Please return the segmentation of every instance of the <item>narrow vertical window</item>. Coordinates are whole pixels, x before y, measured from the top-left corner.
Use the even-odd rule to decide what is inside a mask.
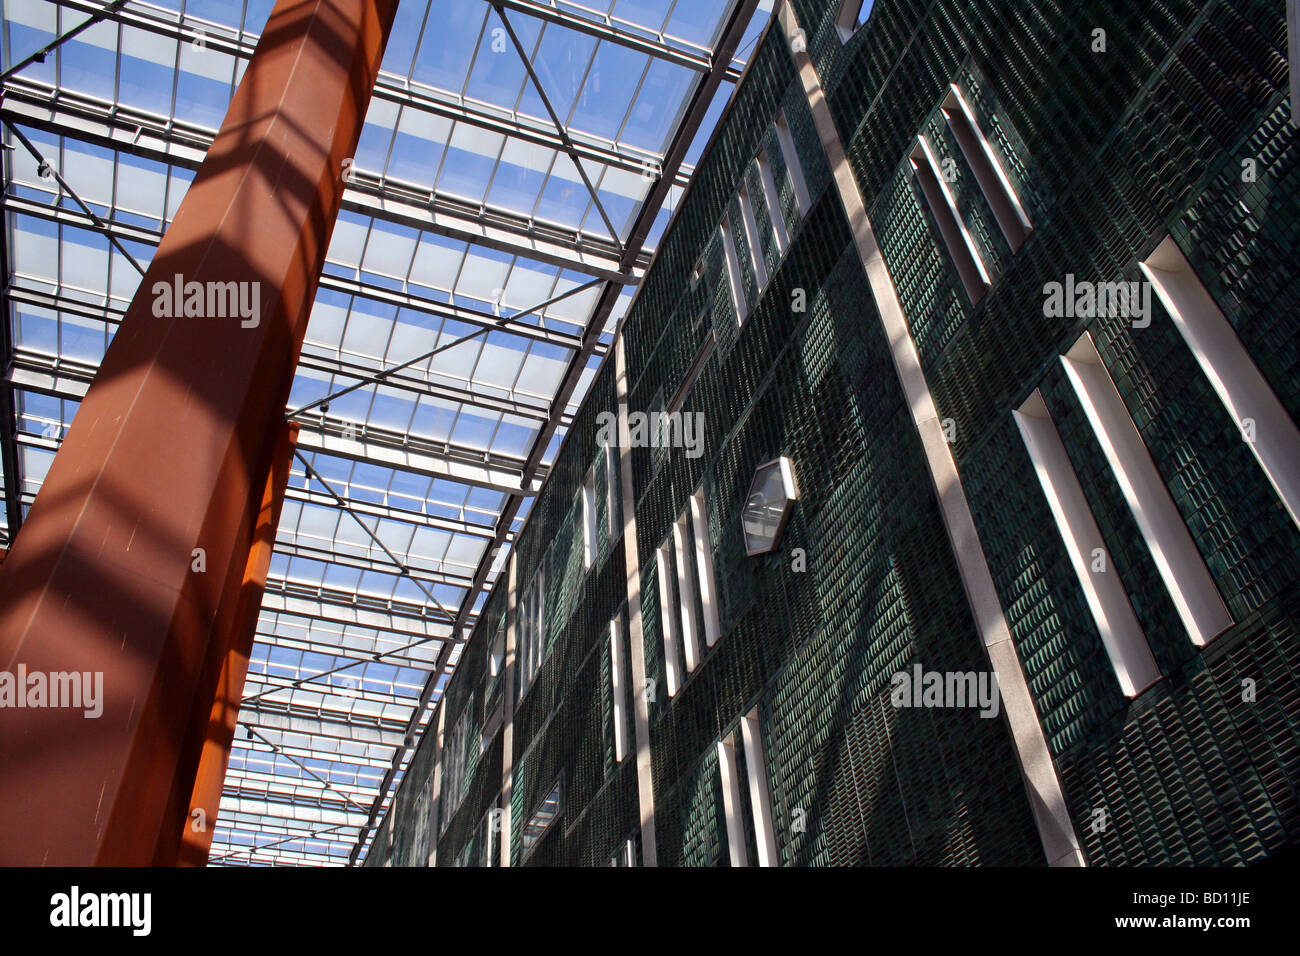
[[[1160,673],[1108,551],[1092,511],[1040,392],[1036,391],[1013,415],[1072,565],[1123,693],[1133,698],[1159,679]]]
[[[771,225],[776,248],[779,254],[784,254],[790,243],[779,199],[779,194],[772,173],[766,150],[760,150],[756,159],[766,208]]]
[[[1187,344],[1292,519],[1300,526],[1300,431],[1248,353],[1237,334],[1172,237],[1166,238],[1140,267]]]
[[[995,156],[972,111],[956,85],[952,85],[942,105],[942,111],[952,132],[1012,251],[1017,251],[1025,240],[1032,226],[1005,172]]]
[[[613,703],[613,723],[615,760],[621,762],[628,753],[628,736],[630,711],[624,667],[624,631],[622,624],[621,615],[616,615],[610,622],[610,651],[611,695]]]
[[[545,648],[544,595],[546,572],[544,559],[524,597],[520,614],[520,674],[518,699],[522,698],[527,691],[540,667]]]
[[[757,287],[760,291],[765,288],[768,278],[759,232],[747,186],[742,182],[737,195],[744,232]]]
[[[1085,334],[1062,359],[1071,383],[1171,597],[1194,644],[1204,646],[1234,623],[1202,558],[1090,336]]]
[[[775,832],[758,708],[756,707],[741,721],[741,728],[757,848],[758,863],[760,867],[778,866]]]
[[[692,671],[700,664],[701,653],[695,613],[696,601],[695,584],[692,578],[692,552],[694,545],[690,529],[689,512],[684,512],[673,525],[672,534],[678,595],[679,599],[677,609],[680,614],[680,631],[687,672]]]
[[[731,867],[745,867],[749,864],[743,814],[744,810],[741,773],[733,734],[728,736],[716,744],[723,799],[729,858]]]
[[[719,229],[723,250],[728,284],[736,316],[737,324],[743,324],[748,308],[746,301],[738,254],[732,236],[730,217],[725,214]]]
[[[802,168],[784,110],[778,112],[775,124],[778,142],[787,171],[790,177],[798,211],[801,216],[806,215],[812,206]]]
[[[622,517],[619,480],[621,464],[617,447],[611,444],[605,447],[604,452],[605,456],[608,534],[611,545],[620,539],[622,534]]]
[[[695,550],[695,563],[699,584],[699,597],[703,613],[705,639],[708,646],[712,646],[721,636],[721,625],[716,592],[716,583],[709,529],[709,518],[704,490],[701,486],[692,496],[689,505]]]
[[[581,494],[584,569],[590,569],[596,561],[597,553],[597,529],[595,483],[595,469],[593,465],[588,471],[584,479]]]
[[[554,788],[524,825],[521,832],[521,853],[526,856],[539,842],[563,810],[562,787],[558,780]]]
[[[972,304],[980,301],[990,285],[990,278],[976,248],[973,240],[961,219],[954,200],[945,183],[931,148],[923,136],[918,136],[916,144],[909,158],[926,203],[939,228],[941,236]]]
[[[660,620],[665,662],[665,677],[668,695],[673,697],[682,684],[680,645],[674,588],[674,571],[670,542],[665,542],[656,552],[656,564],[659,589]]]

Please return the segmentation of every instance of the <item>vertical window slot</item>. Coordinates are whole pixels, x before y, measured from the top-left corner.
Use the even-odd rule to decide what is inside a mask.
[[[939,227],[942,237],[967,293],[973,304],[981,300],[990,285],[990,279],[969,233],[961,220],[954,200],[943,179],[934,156],[924,137],[918,135],[917,143],[909,158],[925,199]]]
[[[981,131],[973,113],[956,85],[952,85],[942,105],[942,111],[980,188],[989,204],[999,225],[1013,252],[1019,249],[1032,229],[1032,225],[1019,200],[1006,174]]]
[[[774,239],[778,253],[783,255],[790,245],[789,235],[786,228],[777,190],[766,151],[760,151],[757,157],[759,176],[762,185],[765,204],[772,227]]]
[[[1133,698],[1160,679],[1160,672],[1134,613],[1126,591],[1116,571],[1095,518],[1040,392],[1036,390],[1027,402],[1013,414],[1076,575],[1124,695]]]
[[[790,177],[798,211],[801,216],[806,215],[811,208],[811,201],[801,165],[784,110],[778,112],[775,123],[778,142],[786,168]]]
[[[732,235],[729,215],[724,215],[723,220],[719,227],[729,288],[738,326],[743,323],[748,310],[738,256]]]
[[[680,614],[680,633],[687,672],[692,671],[700,664],[701,654],[695,614],[696,598],[694,582],[692,578],[691,557],[692,542],[689,519],[689,513],[683,513],[674,524],[672,534],[675,561],[678,599],[678,610]]]
[[[740,771],[733,734],[717,743],[717,754],[723,797],[728,849],[731,867],[747,867],[749,863],[743,816],[743,802]]]
[[[699,582],[699,596],[703,612],[705,639],[708,646],[715,644],[721,635],[721,624],[717,600],[715,572],[709,532],[709,517],[703,488],[698,488],[691,498],[689,508],[694,534],[696,566]]]
[[[1089,335],[1085,334],[1061,360],[1071,383],[1180,616],[1194,644],[1203,647],[1233,623],[1214,582],[1145,445]]]
[[[674,571],[670,544],[666,541],[656,553],[661,625],[665,662],[665,676],[668,696],[674,696],[682,684],[680,642],[678,628],[678,617],[674,610],[673,579]]]
[[[759,232],[747,186],[742,183],[739,189],[737,198],[740,209],[743,228],[757,287],[760,291],[765,288],[768,278],[763,250],[761,244]]]
[[[1141,267],[1230,416],[1236,423],[1256,459],[1292,519],[1300,526],[1300,432],[1245,348],[1237,334],[1171,236],[1165,239]]]
[[[772,867],[778,865],[776,842],[764,750],[762,744],[758,709],[756,706],[741,722],[742,737],[748,778],[757,848],[758,863],[759,867]]]

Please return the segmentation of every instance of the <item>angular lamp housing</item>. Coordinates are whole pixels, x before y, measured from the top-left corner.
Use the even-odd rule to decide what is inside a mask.
[[[789,458],[782,457],[757,466],[742,515],[742,523],[747,555],[754,556],[768,553],[774,550],[788,519],[798,492]]]

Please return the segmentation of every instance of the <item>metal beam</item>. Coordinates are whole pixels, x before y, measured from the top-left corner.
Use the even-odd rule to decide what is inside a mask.
[[[197,162],[193,154],[210,137],[205,127],[165,117],[124,104],[108,104],[89,96],[24,77],[12,77],[4,83],[6,113],[17,122],[39,128],[67,127],[69,123],[84,130],[87,141],[147,156],[169,155],[178,163]],[[543,121],[499,107],[487,108],[449,93],[405,87],[398,79],[380,77],[373,96],[402,108],[426,113],[558,152],[565,146],[553,129]],[[579,132],[571,135],[575,151],[584,161],[638,174],[660,165],[663,157],[649,151],[590,138]],[[684,172],[678,172],[678,185],[686,185],[690,177]]]
[[[362,362],[346,361],[327,350],[305,344],[297,366],[361,383],[344,388],[346,392],[366,387],[381,374],[384,385],[417,395],[507,414],[542,424],[550,417],[550,405],[545,398],[523,394],[519,399],[484,394],[474,389],[471,383],[459,387],[415,373],[400,374]],[[88,303],[63,295],[11,284],[8,289],[0,290],[0,297],[15,302],[102,321],[114,327],[119,326],[125,312],[112,306]],[[98,366],[73,360],[48,358],[42,353],[18,350],[24,354],[19,364],[29,372],[60,371],[69,384],[64,387],[68,397],[81,397],[94,375]],[[314,420],[305,410],[321,404],[323,399],[304,406],[294,414],[306,421],[327,421],[326,417],[317,412]],[[52,393],[58,389],[25,384],[29,388]],[[339,419],[327,419],[345,428],[347,423]],[[480,452],[466,448],[464,453],[477,457]]]
[[[619,250],[609,240],[581,230],[542,223],[510,210],[478,204],[418,187],[407,187],[390,180],[382,183],[377,175],[353,169],[343,196],[342,208],[381,221],[444,236],[623,284],[636,283],[649,260],[623,265]],[[91,230],[103,231],[112,241],[129,240],[155,246],[163,239],[160,231],[111,220],[104,220],[111,228],[104,229],[88,215],[62,207],[52,207],[38,201],[6,195],[4,209]],[[77,138],[75,130],[61,130],[66,135]]]
[[[380,505],[344,495],[349,508],[360,514],[383,519],[391,519],[407,523],[419,528],[428,528],[455,534],[491,540],[493,536],[492,528],[466,521],[444,518],[439,516],[389,505]],[[288,500],[319,505],[334,505],[333,497],[315,489],[290,487],[285,494]]]
[[[374,426],[356,427],[351,438],[340,424],[322,428],[320,420],[304,416],[298,420],[303,424],[298,447],[304,452],[317,451],[355,461],[372,463],[425,476],[440,478],[508,494],[533,495],[534,490],[526,485],[518,461],[485,456],[480,453],[471,453],[462,458],[452,446],[417,440]]]
[[[288,557],[297,557],[324,563],[331,563],[343,568],[409,577],[414,581],[434,587],[439,586],[467,589],[471,581],[471,577],[444,572],[436,572],[421,568],[418,572],[408,566],[407,574],[402,574],[390,562],[376,558],[367,558],[355,555],[339,553],[327,547],[314,547],[308,544],[286,539],[283,528],[275,544],[275,552]]]
[[[342,828],[347,824],[338,824],[333,826],[310,831],[307,835],[292,835],[269,843],[259,844],[209,857],[209,864],[223,861],[235,856],[246,856],[250,858],[258,852],[290,842],[305,841]]]
[[[319,452],[330,456],[452,481],[506,494],[533,494],[523,484],[523,466],[517,459],[487,458],[481,452],[445,443],[414,441],[398,433],[372,426],[355,426],[349,431],[347,422],[327,421],[322,415],[300,418],[299,447],[307,452]],[[47,356],[17,351],[11,361],[10,373],[4,380],[10,387],[75,401],[83,399],[89,386],[88,373],[77,363],[65,361],[53,365]],[[15,442],[58,450],[59,441],[18,433]]]
[[[601,20],[583,18],[540,0],[506,0],[506,6],[535,17],[702,73],[711,72],[716,60],[705,50],[680,40],[680,46],[669,44],[664,38],[618,29],[619,18],[606,17]],[[207,48],[247,59],[256,45],[257,35],[245,32],[242,39],[211,33],[212,25],[168,11],[131,8],[111,13],[110,19],[177,40],[192,41],[201,29],[205,31],[204,42]],[[91,14],[104,10],[109,5],[98,0],[57,0],[61,6]],[[735,81],[740,73],[730,69],[728,57],[726,78]],[[226,25],[233,34],[236,28]],[[392,75],[381,76],[381,82]]]
[[[446,640],[451,640],[450,621],[429,613],[420,605],[398,599],[382,599],[324,586],[312,586],[271,575],[268,579],[262,611],[280,612],[343,624],[387,630],[399,635],[427,633],[429,628],[445,629]]]

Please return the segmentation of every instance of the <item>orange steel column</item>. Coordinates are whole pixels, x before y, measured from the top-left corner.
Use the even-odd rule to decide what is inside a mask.
[[[182,808],[185,814],[176,833],[178,845],[171,859],[164,855],[174,851],[160,841],[158,862],[194,866],[206,866],[234,737],[272,553],[299,429],[297,423],[285,424],[263,496],[233,620],[225,631],[224,651],[212,705],[198,715],[202,723],[192,731],[202,737],[202,751],[192,790]]]
[[[220,636],[237,610],[250,548],[317,282],[343,193],[342,168],[355,149],[398,0],[278,0],[222,125],[136,295],[0,573],[0,864],[139,865],[177,858],[176,806],[192,793],[203,740],[194,715],[210,712],[226,648]]]

